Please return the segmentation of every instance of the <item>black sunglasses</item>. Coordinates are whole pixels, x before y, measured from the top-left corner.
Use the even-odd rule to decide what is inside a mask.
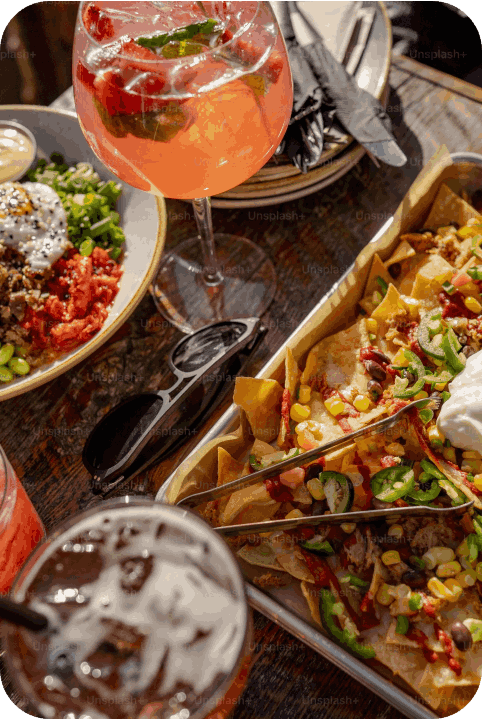
[[[209,416],[220,403],[232,386],[232,381],[261,342],[267,330],[261,326],[258,317],[213,323],[182,339],[169,354],[168,364],[177,381],[167,390],[138,394],[129,397],[110,410],[94,428],[87,439],[82,454],[83,463],[92,476],[92,491],[106,498],[120,486],[153,464],[161,462],[183,444]]]

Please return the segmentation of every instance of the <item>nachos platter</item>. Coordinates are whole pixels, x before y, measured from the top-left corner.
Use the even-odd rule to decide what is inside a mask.
[[[452,447],[437,427],[437,415],[429,407],[415,410],[388,433],[363,438],[316,461],[201,507],[200,512],[214,526],[388,507],[422,505],[448,507],[474,501],[472,511],[454,519],[414,518],[295,530],[240,537],[229,540],[239,559],[257,570],[251,581],[266,590],[298,583],[314,623],[345,650],[372,666],[389,668],[394,678],[400,677],[423,702],[442,716],[466,706],[479,686],[482,667],[482,454]],[[423,228],[400,235],[394,252],[384,261],[375,253],[355,322],[315,344],[300,367],[287,346],[283,380],[240,377],[236,383],[234,401],[241,411],[241,428],[217,449],[217,484],[222,484],[328,442],[392,414],[413,401],[435,395],[448,402],[450,381],[464,370],[467,360],[482,348],[482,215],[470,204],[471,196],[460,197],[442,182]]]

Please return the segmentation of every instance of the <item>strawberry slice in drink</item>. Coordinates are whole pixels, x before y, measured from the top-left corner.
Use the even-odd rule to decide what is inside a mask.
[[[83,8],[82,18],[84,26],[94,40],[99,41],[113,37],[114,31],[112,20],[105,15],[96,4],[89,3]]]

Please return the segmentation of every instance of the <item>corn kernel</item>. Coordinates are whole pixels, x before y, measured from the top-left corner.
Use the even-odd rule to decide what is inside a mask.
[[[451,561],[439,565],[436,570],[437,576],[442,578],[449,577],[454,577],[463,569],[458,561]]]
[[[428,580],[427,585],[428,588],[435,597],[439,598],[448,599],[452,599],[453,595],[450,589],[443,584],[437,577],[433,577]]]
[[[308,481],[307,481],[306,485],[312,497],[316,500],[321,500],[325,498],[325,493],[323,484],[318,478],[314,478]]]
[[[329,398],[324,402],[326,408],[333,416],[337,416],[345,412],[345,403],[337,396]]]
[[[444,443],[445,439],[445,438],[436,425],[431,425],[433,426],[430,426],[427,433],[428,435],[429,441],[438,440]]]
[[[425,553],[422,557],[427,569],[432,570],[438,565],[452,562],[455,558],[455,553],[451,548],[441,547],[433,547]]]
[[[425,391],[421,391],[414,396],[414,400],[417,400],[424,399],[428,397],[428,393]]]
[[[456,463],[456,453],[454,448],[452,447],[444,447],[442,453],[445,459],[453,463]]]
[[[383,583],[379,589],[377,593],[376,598],[379,603],[384,606],[389,606],[394,600],[396,598],[389,593],[389,584]]]
[[[387,566],[395,564],[400,563],[401,560],[399,552],[395,550],[385,551],[381,556],[381,561]]]
[[[391,525],[387,532],[388,536],[401,538],[404,534],[404,531],[402,526],[397,524]]]
[[[305,516],[302,511],[298,509],[294,509],[288,513],[285,517],[287,519],[291,519],[300,518],[304,516]]]
[[[378,323],[376,319],[370,318],[366,320],[366,324],[367,330],[370,333],[376,334],[378,329]]]
[[[305,404],[306,404],[310,401],[311,395],[311,388],[307,385],[301,385],[299,389],[299,399],[300,403]]]
[[[475,298],[468,296],[464,301],[465,306],[471,311],[478,314],[482,311],[482,306]]]
[[[467,539],[464,539],[461,543],[457,548],[456,551],[456,555],[460,557],[468,557],[470,552],[469,551],[468,542],[467,544]]]
[[[467,450],[462,452],[462,457],[469,459],[481,459],[481,456],[479,452],[471,450]]]
[[[445,388],[447,383],[438,383],[434,385],[434,389],[437,391],[441,392],[444,391]]]
[[[476,576],[479,581],[482,581],[482,562],[478,562],[475,568]]]
[[[477,490],[482,491],[482,473],[480,474],[476,474],[474,477],[474,485]]]
[[[476,577],[472,576],[472,574],[465,570],[458,574],[455,578],[462,588],[471,587],[475,585],[476,581]]]
[[[301,422],[308,419],[310,417],[311,411],[310,407],[308,406],[296,403],[291,406],[290,415],[291,419],[296,422]]]
[[[454,578],[449,578],[445,580],[444,584],[449,590],[452,593],[453,597],[449,597],[449,601],[457,601],[460,596],[463,592],[462,588],[458,581]]]
[[[386,450],[389,455],[401,457],[405,455],[405,449],[403,445],[397,442],[393,442],[386,446]]]
[[[465,225],[457,230],[457,235],[463,239],[466,239],[470,237],[475,237],[478,233],[478,231],[474,228],[468,225]]]
[[[409,365],[409,361],[405,356],[405,352],[404,348],[400,348],[397,352],[393,360],[393,365],[404,367],[406,367]]]
[[[343,531],[348,534],[350,534],[354,532],[356,528],[356,524],[354,523],[344,523],[340,525],[342,530]]]
[[[369,408],[370,404],[370,399],[366,396],[362,395],[358,395],[355,399],[353,403],[355,408],[356,409],[361,412],[365,411]]]

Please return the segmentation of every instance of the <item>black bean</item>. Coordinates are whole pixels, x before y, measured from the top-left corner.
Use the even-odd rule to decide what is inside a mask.
[[[385,369],[381,365],[376,362],[372,360],[365,361],[365,367],[368,373],[374,379],[378,381],[384,381],[387,375]]]
[[[403,573],[401,579],[402,583],[407,585],[411,588],[417,589],[421,589],[425,587],[427,581],[426,577],[424,573],[416,569],[410,569]]]
[[[323,515],[327,509],[327,505],[325,501],[323,500],[317,500],[311,505],[312,515]]]
[[[380,383],[374,380],[370,380],[367,384],[367,388],[373,400],[376,401],[383,393],[383,388]]]
[[[478,351],[468,345],[467,345],[463,348],[462,352],[467,358],[471,356],[477,352]]]
[[[467,627],[463,623],[459,622],[454,622],[456,623],[452,624],[450,632],[455,645],[459,650],[464,652],[470,649],[473,642],[471,633]]]
[[[319,477],[319,474],[323,471],[323,467],[320,464],[316,463],[311,465],[307,468],[305,475],[305,482]]]
[[[389,273],[393,279],[397,279],[400,276],[401,272],[401,264],[397,262],[394,262],[388,269]]]
[[[371,350],[371,354],[376,358],[379,363],[384,364],[390,364],[391,360],[384,354],[378,350]]]
[[[395,505],[394,503],[386,502],[375,498],[373,499],[372,500],[372,504],[375,509],[388,509],[394,507]]]

